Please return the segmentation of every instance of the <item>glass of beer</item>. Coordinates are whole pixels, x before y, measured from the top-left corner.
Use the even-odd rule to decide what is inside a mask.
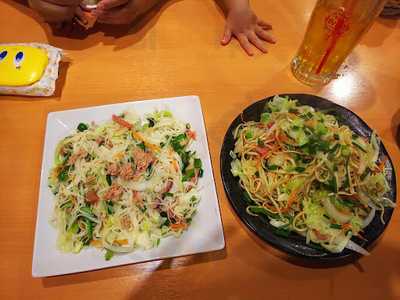
[[[304,39],[300,48],[291,65],[294,76],[300,81],[308,85],[315,86],[320,86],[326,84],[332,79],[336,77],[337,70],[356,45],[362,36],[369,28],[372,24],[375,18],[382,10],[386,0],[318,0],[311,17]]]

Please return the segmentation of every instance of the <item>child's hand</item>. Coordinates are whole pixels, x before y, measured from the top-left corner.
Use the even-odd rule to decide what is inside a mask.
[[[238,9],[232,9],[228,11],[227,20],[223,37],[221,41],[221,45],[228,45],[234,35],[237,38],[240,44],[247,54],[251,56],[254,54],[251,44],[264,53],[267,53],[267,49],[265,42],[274,44],[277,41],[267,32],[272,29],[271,24],[259,19],[254,13],[249,6]]]
[[[46,22],[53,23],[61,23],[66,21],[68,22],[72,20],[75,14],[75,12],[81,0],[28,0],[30,7],[35,10],[43,17]]]
[[[162,1],[163,0],[102,0],[98,5],[96,10],[94,12],[97,17],[97,21],[101,23],[114,24],[130,24],[142,15],[151,9],[153,6]]]

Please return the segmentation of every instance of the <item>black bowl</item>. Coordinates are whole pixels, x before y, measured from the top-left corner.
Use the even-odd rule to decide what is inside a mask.
[[[244,192],[240,186],[238,179],[233,176],[230,170],[231,159],[229,152],[234,149],[234,143],[233,130],[243,121],[259,121],[260,116],[264,109],[266,102],[272,100],[273,96],[254,103],[245,109],[231,124],[225,136],[220,156],[221,170],[221,174],[226,194],[234,210],[246,226],[260,238],[274,247],[300,259],[302,263],[334,265],[352,262],[360,256],[360,255],[348,249],[344,249],[341,253],[332,253],[311,245],[307,245],[304,237],[300,236],[295,233],[291,233],[288,238],[276,235],[273,231],[273,226],[269,224],[267,217],[255,216],[249,215],[246,211],[247,204],[245,199]],[[370,137],[372,132],[371,128],[359,117],[351,111],[326,99],[317,96],[304,94],[283,94],[280,96],[288,96],[292,99],[297,99],[300,104],[312,106],[317,110],[323,110],[327,113],[335,115],[340,123],[348,126],[355,132],[364,137]],[[365,229],[364,235],[367,240],[363,240],[353,237],[352,240],[362,247],[367,248],[371,247],[383,233],[391,218],[394,209],[386,208],[383,218],[386,224],[381,223],[380,218],[377,214],[371,223]],[[380,145],[380,157],[385,156],[388,158],[386,165],[387,173],[387,178],[390,188],[389,198],[396,202],[396,179],[393,164],[382,142]]]

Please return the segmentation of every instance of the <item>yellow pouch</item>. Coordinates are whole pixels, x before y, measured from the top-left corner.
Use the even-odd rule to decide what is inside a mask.
[[[38,96],[51,96],[55,90],[55,85],[58,75],[59,63],[62,57],[62,50],[45,44],[35,43],[18,43],[16,44],[0,44],[0,94]]]

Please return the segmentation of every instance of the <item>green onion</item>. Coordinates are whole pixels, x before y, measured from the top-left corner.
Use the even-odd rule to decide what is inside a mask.
[[[244,191],[244,197],[247,203],[248,202],[250,204],[254,204],[254,202],[251,198],[248,192],[246,191]]]
[[[245,134],[246,139],[250,139],[253,138],[253,134],[252,131],[247,131]]]
[[[112,184],[112,178],[110,174],[107,174],[106,176],[106,180],[109,186],[113,185]]]
[[[73,205],[71,201],[67,201],[60,205],[60,209],[62,209],[71,208]]]
[[[63,182],[67,180],[69,176],[68,175],[69,167],[64,168],[60,173],[59,172],[58,179],[59,181]]]
[[[271,171],[277,170],[279,167],[280,166],[274,165],[267,165],[267,169]]]
[[[351,143],[365,153],[367,153],[367,150],[363,149],[365,148],[359,144],[355,141],[354,141]]]
[[[322,246],[313,242],[311,242],[308,244],[311,248],[322,251],[326,251]]]
[[[337,151],[340,146],[340,144],[336,144],[335,146],[329,149],[329,152],[334,153]]]
[[[345,199],[342,198],[338,199],[342,205],[343,205],[350,208],[354,208],[356,205],[355,203],[348,199]]]
[[[271,114],[267,112],[265,112],[261,114],[260,122],[261,121],[263,123],[267,123],[269,122],[271,118]]]
[[[296,125],[294,125],[294,127],[293,125],[291,129],[294,131],[298,131],[302,128]]]
[[[330,224],[330,228],[337,229],[342,229],[342,225],[338,224]]]
[[[162,225],[163,226],[168,226],[170,225],[170,221],[169,221],[167,213],[164,211],[163,210],[160,214],[161,217],[166,219]]]
[[[179,154],[182,161],[182,171],[186,169],[189,164],[190,159],[193,155],[190,151],[184,152],[186,151],[179,151],[178,154]]]
[[[249,206],[249,209],[252,213],[260,215],[264,215],[266,216],[274,219],[279,218],[279,215],[277,214],[272,213],[268,211],[264,208],[259,206]]]
[[[84,206],[80,208],[80,211],[85,213],[89,215],[89,216],[93,216],[93,213],[90,207],[86,206]]]
[[[371,172],[369,168],[367,168],[360,177],[361,180],[364,180]]]
[[[177,136],[176,136],[171,139],[171,145],[176,152],[179,152],[183,150],[187,143],[187,137],[185,134],[181,134]]]
[[[336,178],[336,176],[332,175],[332,177],[327,183],[326,185],[325,183],[326,188],[332,192],[336,193],[338,192],[338,188]]]
[[[301,173],[303,173],[306,169],[306,168],[298,166],[296,167],[295,167],[294,171]]]
[[[316,124],[315,133],[320,136],[324,135],[328,133],[328,129],[327,128],[323,123],[319,122]]]
[[[313,118],[313,114],[310,112],[308,112],[305,114],[300,115],[301,118],[305,120],[309,120]]]
[[[114,256],[114,252],[108,249],[107,248],[105,255],[105,260],[108,261]]]
[[[103,202],[105,203],[106,210],[108,215],[110,215],[114,214],[114,209],[113,205],[114,205],[112,201],[107,201]]]
[[[198,169],[202,168],[202,162],[201,160],[196,158],[195,160],[194,158],[194,166],[197,170]]]
[[[153,118],[149,118],[147,119],[148,121],[148,126],[149,128],[154,127],[155,123],[155,120]]]
[[[275,228],[275,226],[273,230],[275,234],[282,237],[287,238],[289,237],[291,231],[287,229],[287,228],[283,226],[284,227]]]
[[[79,225],[78,222],[75,221],[71,226],[68,231],[70,233],[74,234],[78,233],[79,229]]]
[[[144,151],[146,150],[146,148],[144,142],[142,142],[136,145]]]
[[[83,123],[79,123],[78,127],[77,125],[77,129],[79,132],[83,132],[85,131],[89,128],[87,124]]]
[[[87,245],[88,245],[93,238],[93,224],[88,218],[84,218],[84,223],[86,228],[86,232],[87,234],[84,238],[84,244]]]
[[[183,182],[188,181],[195,176],[195,171],[194,169],[191,169],[187,170],[182,179]]]

